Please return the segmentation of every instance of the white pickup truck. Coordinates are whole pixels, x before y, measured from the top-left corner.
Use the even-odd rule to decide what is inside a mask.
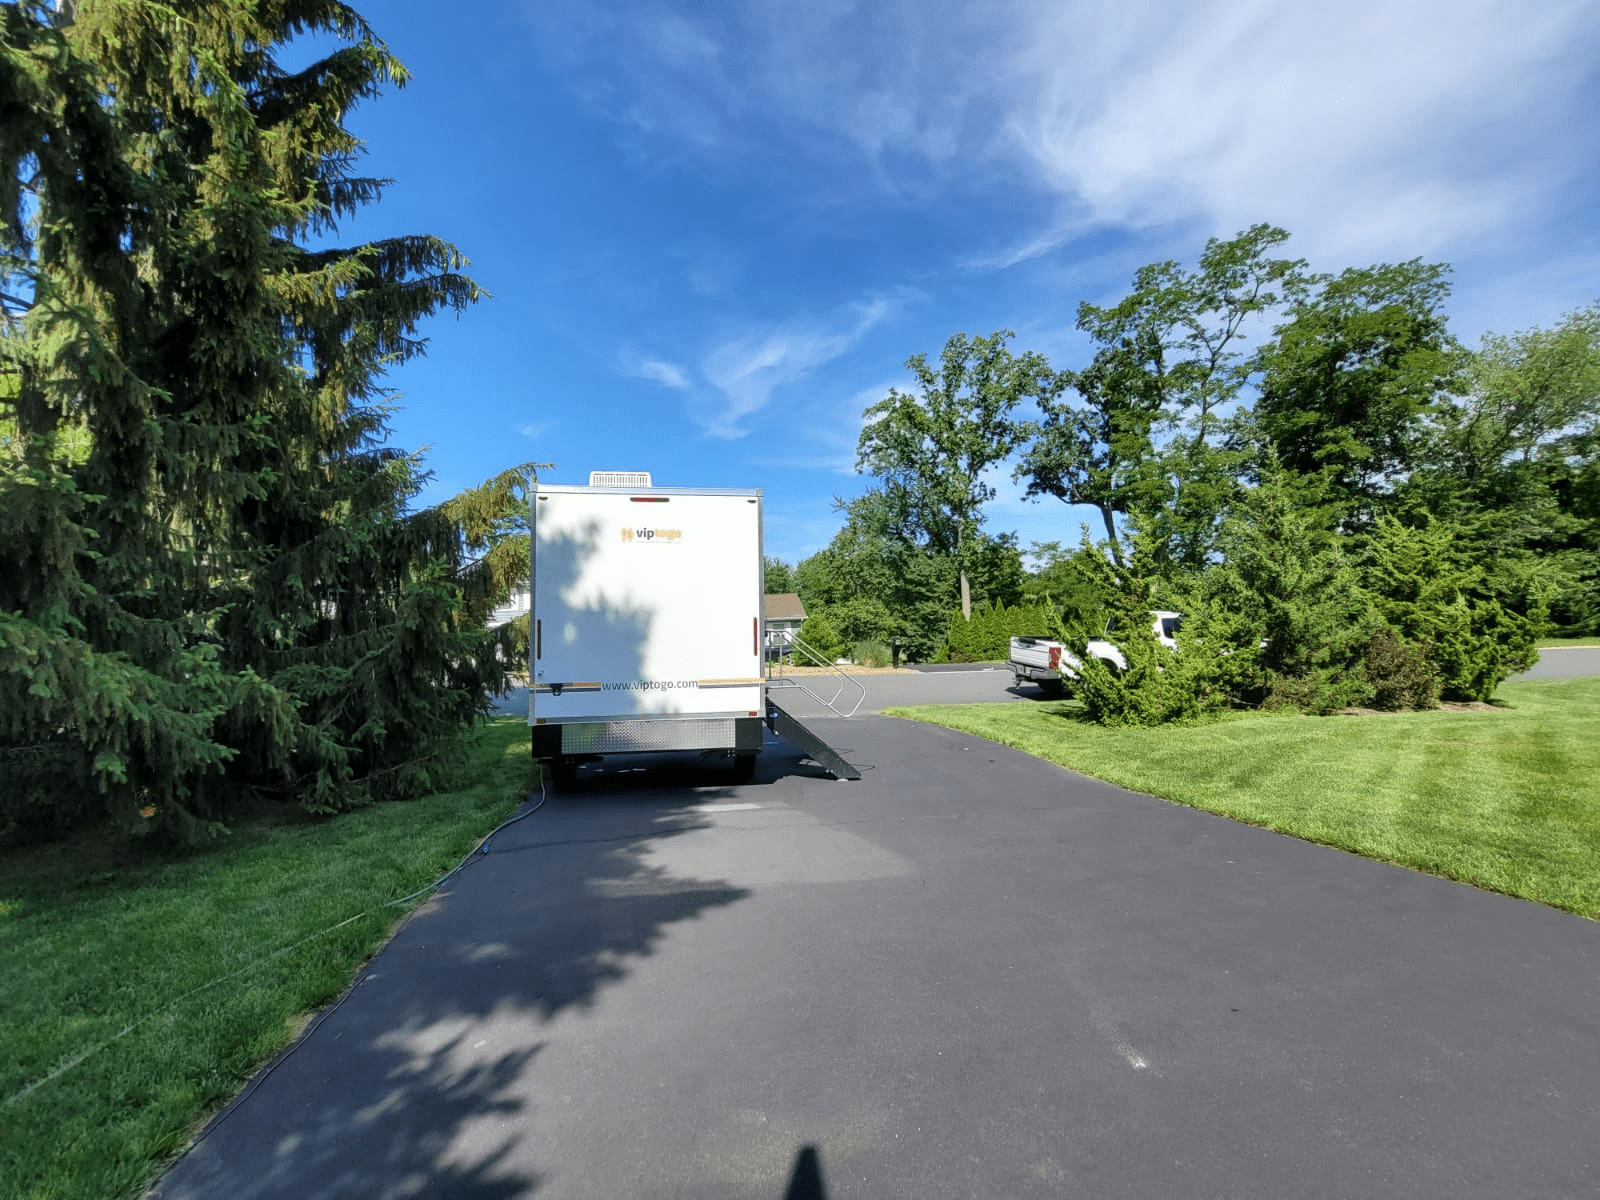
[[[1077,678],[1078,659],[1058,640],[1040,636],[1015,636],[1010,639],[1009,663],[1018,685],[1030,681],[1039,685],[1046,695],[1057,696],[1064,694],[1066,681]],[[1175,636],[1182,623],[1181,614],[1169,611],[1152,611],[1152,632],[1161,644],[1172,650],[1177,648]],[[1113,664],[1119,671],[1126,669],[1126,661],[1120,649],[1105,637],[1088,642],[1088,654]],[[1106,634],[1114,632],[1114,620],[1107,623]]]

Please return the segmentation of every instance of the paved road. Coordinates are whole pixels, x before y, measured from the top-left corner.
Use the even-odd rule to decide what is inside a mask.
[[[512,826],[401,931],[357,988],[156,1190],[162,1200],[430,1196],[488,1198],[1091,1197],[1592,1196],[1600,1170],[1600,925],[1536,906],[1303,843],[1101,784],[976,738],[883,717],[819,724],[867,772],[859,783],[834,783],[779,743],[746,786],[673,759],[601,779]]]
[[[1529,671],[1515,678],[1530,679],[1584,676],[1600,676],[1600,648],[1559,648],[1541,650],[1539,662]]]

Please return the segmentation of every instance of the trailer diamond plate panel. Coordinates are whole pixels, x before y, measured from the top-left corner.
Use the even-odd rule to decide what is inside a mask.
[[[581,753],[594,754],[706,749],[760,749],[760,719],[723,718],[702,720],[630,720],[600,723],[568,724],[561,726],[561,752],[569,754]]]

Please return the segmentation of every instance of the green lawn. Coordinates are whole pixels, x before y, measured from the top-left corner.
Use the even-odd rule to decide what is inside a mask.
[[[184,1146],[200,1118],[235,1093],[257,1066],[287,1043],[309,1013],[339,994],[408,908],[389,903],[431,883],[456,864],[523,799],[532,779],[523,719],[498,718],[474,735],[469,788],[415,802],[384,804],[333,819],[241,828],[212,850],[173,860],[129,858],[127,865],[88,874],[58,854],[11,855],[0,864],[0,1158],[0,1197],[96,1199],[137,1195],[169,1157]]]
[[[1321,717],[1241,714],[1208,725],[1110,730],[1081,720],[1076,702],[940,706],[889,709],[892,713],[980,735],[1129,788],[1295,836],[1600,918],[1600,679],[1576,678],[1503,684],[1496,698],[1513,707],[1504,710]]]
[[[1600,648],[1600,638],[1592,637],[1580,637],[1576,638],[1552,638],[1542,639],[1537,642],[1537,647],[1541,649],[1584,648]]]

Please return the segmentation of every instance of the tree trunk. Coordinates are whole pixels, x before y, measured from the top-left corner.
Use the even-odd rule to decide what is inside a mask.
[[[964,569],[960,574],[960,587],[963,618],[970,621],[971,617],[971,604],[969,579]]]
[[[1124,565],[1120,546],[1116,531],[1113,513],[1109,507],[1101,506],[1100,510],[1107,534],[1114,562],[1120,567]]]

